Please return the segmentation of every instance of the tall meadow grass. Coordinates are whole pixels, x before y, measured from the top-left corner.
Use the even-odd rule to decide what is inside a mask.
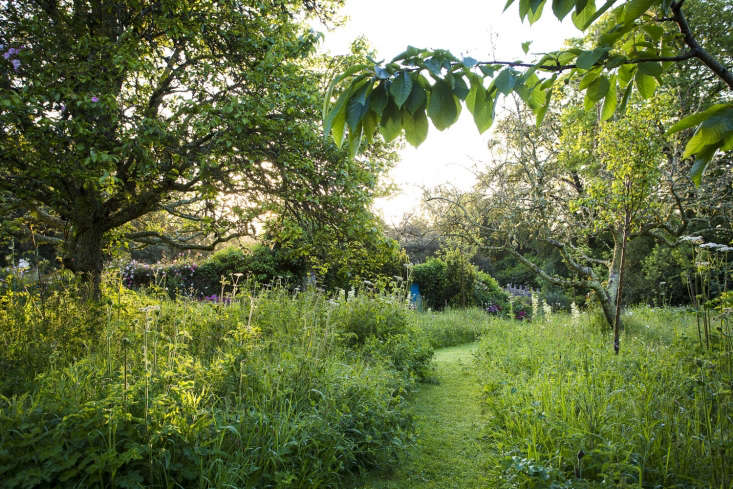
[[[620,355],[613,355],[608,335],[587,324],[587,316],[578,321],[566,314],[554,314],[545,321],[522,322],[495,320],[482,338],[476,361],[478,372],[484,380],[484,406],[490,418],[484,432],[485,442],[493,446],[493,455],[487,469],[500,487],[733,487],[733,400],[731,390],[730,350],[723,348],[710,352],[700,349],[693,318],[687,313],[637,307],[624,318],[627,325]]]
[[[412,441],[412,420],[406,410],[406,397],[431,360],[432,348],[419,334],[404,303],[393,296],[363,295],[350,301],[329,298],[315,290],[293,295],[280,288],[255,294],[243,291],[226,303],[191,302],[141,295],[118,287],[107,289],[103,304],[83,304],[58,291],[60,303],[42,313],[37,295],[5,291],[0,357],[9,370],[4,371],[0,401],[0,487],[207,488],[211,487],[286,488],[338,487],[344,474],[393,463]],[[33,360],[38,353],[49,357]]]

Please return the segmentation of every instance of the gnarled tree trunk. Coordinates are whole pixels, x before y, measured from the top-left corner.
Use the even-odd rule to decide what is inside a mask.
[[[63,252],[63,262],[65,267],[81,276],[85,284],[89,287],[88,293],[89,299],[99,299],[101,294],[101,277],[104,263],[103,246],[104,231],[102,226],[96,226],[92,223],[83,226],[73,227],[70,235],[65,242]]]

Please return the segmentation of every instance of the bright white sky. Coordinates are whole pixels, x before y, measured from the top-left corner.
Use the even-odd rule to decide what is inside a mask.
[[[516,60],[530,58],[522,52],[521,43],[532,40],[529,54],[550,51],[562,48],[564,39],[581,36],[568,17],[562,25],[557,21],[548,7],[540,21],[531,26],[520,22],[516,4],[503,13],[504,0],[347,0],[343,13],[351,19],[344,26],[325,35],[324,50],[333,54],[348,53],[351,41],[363,34],[375,49],[380,59],[390,59],[404,50],[409,45],[421,48],[445,48],[457,56],[469,55],[479,60]],[[391,178],[401,191],[389,198],[377,200],[376,210],[382,214],[387,223],[397,223],[403,215],[419,207],[422,188],[448,183],[467,188],[473,183],[472,165],[488,158],[487,144],[492,130],[479,135],[470,113],[464,108],[458,123],[441,133],[431,125],[427,139],[417,150],[408,144],[401,152],[401,160],[391,173]],[[493,37],[496,57],[490,56]]]

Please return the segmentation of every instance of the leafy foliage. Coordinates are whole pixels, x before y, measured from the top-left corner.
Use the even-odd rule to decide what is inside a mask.
[[[486,307],[493,304],[499,306],[502,310],[506,309],[507,301],[507,295],[490,275],[478,270],[459,249],[445,251],[443,256],[429,258],[425,263],[414,266],[412,272],[413,281],[419,285],[421,294],[426,302],[433,308],[442,309],[446,306],[459,307],[479,306]]]
[[[397,137],[404,128],[408,142],[417,146],[426,138],[427,126],[417,131],[415,121],[430,118],[437,130],[444,130],[457,120],[463,101],[481,133],[491,126],[499,96],[516,93],[535,114],[538,125],[544,118],[553,95],[553,87],[579,79],[579,88],[585,92],[586,111],[602,102],[601,119],[606,120],[624,115],[631,94],[638,93],[643,100],[652,97],[660,84],[664,83],[663,75],[676,63],[696,59],[733,90],[733,74],[698,43],[687,21],[682,1],[662,0],[610,0],[597,7],[595,0],[552,0],[552,12],[560,21],[570,14],[576,27],[584,31],[592,31],[592,46],[586,48],[576,47],[544,54],[531,63],[507,61],[481,61],[468,57],[461,59],[444,50],[429,50],[410,47],[387,63],[357,66],[334,80],[322,113],[329,133],[332,127],[331,121],[343,118],[352,101],[358,101],[360,110],[350,121],[349,132],[369,140],[378,128],[388,140]],[[733,138],[733,115],[730,104],[720,104],[689,117],[671,128],[672,132],[701,124],[688,144],[685,155],[697,157],[692,174],[697,181],[717,150],[730,151]],[[519,5],[520,18],[532,24],[540,18],[547,1],[520,0]],[[331,105],[330,95],[334,87],[350,79],[337,102]],[[515,1],[508,0],[506,9]],[[335,140],[340,144],[343,134]]]
[[[136,289],[153,286],[161,287],[166,290],[172,299],[178,294],[196,298],[215,295],[221,296],[222,287],[231,292],[233,279],[242,289],[246,284],[261,286],[279,281],[284,285],[296,286],[295,282],[303,276],[304,270],[300,264],[290,262],[285,253],[258,243],[247,250],[234,247],[227,247],[215,253],[202,263],[173,264],[169,266],[147,265],[132,261],[122,269],[122,282],[127,288]]]
[[[318,114],[324,70],[311,55],[320,36],[304,24],[311,15],[329,16],[337,2],[275,1],[218,2],[170,1],[149,6],[134,2],[37,3],[29,1],[13,2],[0,12],[2,50],[19,63],[18,67],[0,59],[0,202],[23,214],[45,232],[44,239],[63,246],[65,266],[98,282],[104,259],[102,248],[110,239],[212,250],[216,244],[253,232],[251,225],[259,216],[283,213],[319,220],[365,204],[372,194],[384,162],[377,154],[367,165],[322,139]]]
[[[406,305],[389,297],[360,297],[357,302],[330,300],[315,291],[293,296],[281,289],[256,295],[242,294],[228,305],[152,299],[120,288],[100,318],[104,327],[77,334],[87,347],[77,358],[59,358],[54,368],[46,369],[28,385],[3,385],[17,395],[0,398],[0,487],[157,487],[182,486],[293,487],[340,487],[341,478],[348,473],[388,463],[411,442],[411,420],[405,409],[405,397],[433,355],[430,347],[411,332]],[[350,347],[350,330],[374,311],[382,312],[376,328],[361,331],[363,345]],[[8,316],[1,337],[4,342],[31,321],[42,321],[33,307],[27,319]],[[28,297],[5,296],[5,303],[18,309]],[[58,314],[73,320],[77,313],[59,307]],[[63,342],[54,346],[61,352],[71,345]],[[34,352],[20,352],[12,363]],[[29,341],[46,339],[30,335]]]

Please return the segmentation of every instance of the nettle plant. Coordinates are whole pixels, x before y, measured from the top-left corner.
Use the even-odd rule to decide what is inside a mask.
[[[585,92],[585,107],[588,111],[601,102],[600,116],[604,120],[623,116],[632,93],[637,92],[644,100],[652,96],[673,64],[695,60],[728,88],[733,91],[733,73],[700,44],[688,21],[684,0],[608,0],[598,7],[594,0],[519,0],[520,19],[534,23],[540,18],[545,7],[551,4],[553,13],[560,21],[570,16],[576,27],[591,34],[592,45],[544,53],[529,62],[492,60],[481,61],[471,57],[458,58],[446,50],[433,50],[410,47],[387,63],[379,62],[354,66],[333,80],[324,105],[323,114],[326,132],[340,145],[345,141],[348,128],[348,143],[352,152],[357,152],[363,141],[370,142],[378,129],[387,141],[398,137],[403,131],[408,142],[417,147],[427,138],[429,118],[438,130],[444,130],[457,121],[463,105],[470,111],[481,134],[492,125],[500,96],[517,94],[534,113],[538,124],[542,122],[550,104],[555,86],[578,80],[580,90]],[[691,175],[697,182],[717,151],[733,150],[733,103],[720,103],[683,119],[669,129],[670,133],[698,126],[685,150],[684,157],[695,156]],[[528,54],[530,42],[521,47]],[[338,98],[333,97],[337,87],[341,88]],[[506,9],[516,1],[508,0]]]

